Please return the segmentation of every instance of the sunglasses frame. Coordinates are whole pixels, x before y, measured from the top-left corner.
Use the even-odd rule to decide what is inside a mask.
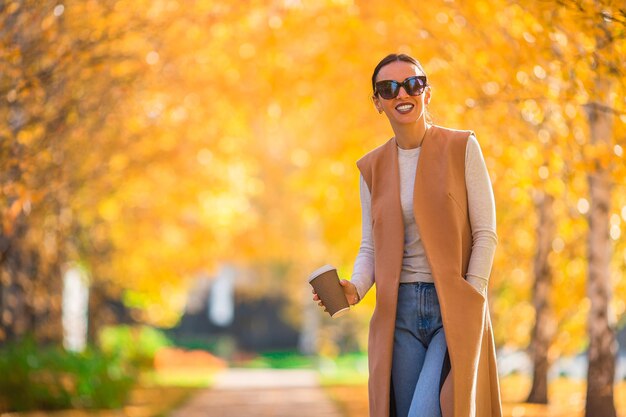
[[[418,96],[422,94],[428,86],[427,77],[424,75],[418,75],[414,76],[408,77],[401,82],[394,80],[382,80],[375,83],[376,88],[375,89],[374,94],[377,94],[384,99],[389,100],[396,98],[398,95],[401,87],[403,87],[407,93],[412,96]],[[384,84],[391,84],[392,88],[394,89],[391,91],[396,93],[391,96],[386,98],[380,91],[379,84]],[[414,79],[419,79],[421,82],[415,91],[418,94],[411,94],[412,88],[410,82]]]

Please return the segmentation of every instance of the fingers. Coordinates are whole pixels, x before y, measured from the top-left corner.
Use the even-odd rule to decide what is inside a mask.
[[[319,301],[318,305],[320,306],[324,306],[324,305],[321,301],[318,295],[313,290],[313,301]]]
[[[326,312],[329,310],[327,310],[317,294],[314,289],[312,290],[313,296],[313,301],[319,301],[318,305],[322,307],[324,307],[324,311]]]

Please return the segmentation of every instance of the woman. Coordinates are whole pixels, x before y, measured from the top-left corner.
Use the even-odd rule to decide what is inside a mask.
[[[378,63],[372,77],[373,101],[379,113],[385,112],[395,136],[359,160],[362,215],[362,240],[351,281],[340,280],[349,304],[357,304],[376,282],[376,307],[370,322],[368,353],[369,367],[369,401],[371,417],[469,417],[502,416],[494,343],[486,295],[486,290],[497,242],[493,192],[480,147],[473,132],[445,128],[429,122],[426,107],[431,100],[432,92],[421,64],[411,56],[391,54]],[[319,301],[316,293],[312,299]]]

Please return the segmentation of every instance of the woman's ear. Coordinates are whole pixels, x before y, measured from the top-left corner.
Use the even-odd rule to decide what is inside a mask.
[[[379,114],[383,113],[383,109],[377,96],[375,95],[374,94],[371,98],[375,106],[375,107]]]
[[[427,106],[430,102],[431,98],[431,92],[430,88],[427,88],[425,92],[425,96],[424,101]]]

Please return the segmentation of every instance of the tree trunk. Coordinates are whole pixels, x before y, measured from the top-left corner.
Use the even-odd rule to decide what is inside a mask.
[[[61,298],[62,284],[60,272],[63,256],[58,224],[59,214],[62,207],[57,195],[50,190],[49,200],[53,202],[53,210],[46,212],[48,208],[41,203],[31,206],[29,201],[24,205],[24,193],[16,190],[38,191],[28,189],[37,181],[33,179],[35,173],[29,170],[29,155],[34,151],[18,140],[19,133],[33,125],[35,117],[29,112],[28,103],[24,104],[19,98],[10,101],[7,121],[10,134],[5,140],[0,177],[0,183],[5,187],[6,203],[0,237],[0,342],[18,339],[27,334],[33,335],[38,342],[60,344],[62,340],[61,311]],[[18,45],[22,57],[18,69],[25,80],[32,76],[28,70],[40,65],[42,51],[36,47],[37,43],[32,39],[39,39],[40,25],[36,19],[22,19],[21,13],[30,13],[22,7],[3,20],[3,28],[13,44]],[[23,79],[12,78],[13,88],[17,91]],[[41,78],[32,84],[45,85],[46,80]],[[51,172],[42,170],[42,174],[49,180]],[[60,130],[54,130],[58,136]]]
[[[610,271],[611,244],[609,236],[609,213],[611,192],[609,168],[596,160],[595,166],[589,170],[588,177],[590,200],[590,209],[588,215],[589,228],[588,247],[588,283],[587,290],[590,303],[588,322],[589,345],[588,352],[588,369],[585,417],[615,417],[616,413],[614,401],[613,388],[615,372],[616,348],[615,330],[611,325],[609,314],[609,303],[611,298]],[[592,145],[610,144],[612,132],[612,114],[595,105],[589,105],[587,114],[590,126],[590,141]],[[599,77],[596,81],[596,96],[603,102],[609,95],[611,89],[610,81]]]
[[[22,227],[18,227],[11,236],[3,235],[2,239],[6,244],[0,258],[0,273],[2,278],[0,288],[0,343],[14,341],[25,335],[31,328],[32,318],[28,305],[27,294],[31,285],[28,272],[29,261],[26,257],[27,252],[23,250]]]
[[[548,260],[555,234],[555,225],[553,208],[554,196],[541,192],[537,202],[538,220],[537,229],[537,249],[534,261],[534,274],[535,278],[533,290],[533,301],[536,317],[530,347],[530,351],[533,363],[533,381],[527,402],[533,403],[548,404],[548,383],[547,376],[549,367],[548,352],[554,331],[550,305],[550,295],[552,283],[552,274]]]

